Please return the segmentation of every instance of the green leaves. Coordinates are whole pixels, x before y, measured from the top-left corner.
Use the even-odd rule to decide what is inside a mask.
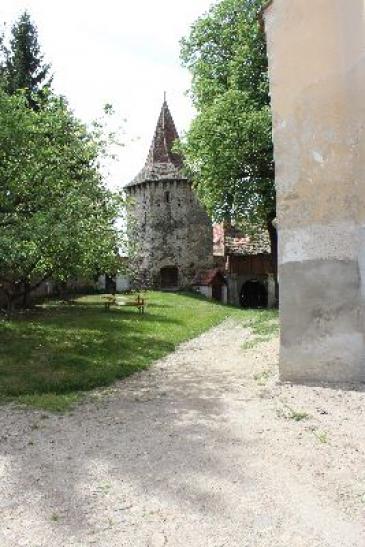
[[[49,65],[44,63],[38,40],[37,30],[26,11],[12,28],[9,50],[4,46],[4,37],[0,35],[0,289],[8,296],[8,308],[11,309],[11,301],[20,296],[25,286],[27,291],[48,277],[64,281],[70,278],[87,278],[102,272],[113,272],[119,269],[118,252],[122,242],[114,223],[123,206],[122,198],[111,193],[104,187],[99,166],[102,158],[108,155],[109,144],[114,141],[111,135],[106,135],[102,120],[98,120],[90,130],[72,114],[64,98],[54,96],[50,90]],[[105,115],[112,115],[112,105],[105,105]]]
[[[194,24],[188,37],[182,40],[181,56],[184,65],[189,68],[192,75],[192,85],[191,94],[198,113],[183,141],[182,148],[188,168],[200,196],[216,220],[229,219],[240,221],[250,219],[255,222],[265,224],[269,216],[275,215],[275,199],[273,153],[271,130],[271,119],[265,38],[258,23],[257,14],[263,4],[262,0],[222,0]]]
[[[99,157],[105,144],[99,127],[97,135],[90,131],[72,115],[63,99],[50,96],[42,109],[31,110],[23,93],[11,96],[0,91],[0,282],[4,290],[16,292],[16,288],[25,280],[34,285],[42,278],[49,276],[63,280],[72,277],[90,277],[101,271],[112,271],[118,268],[117,251],[121,244],[120,235],[115,227],[115,220],[123,205],[123,201],[104,188],[98,168]]]

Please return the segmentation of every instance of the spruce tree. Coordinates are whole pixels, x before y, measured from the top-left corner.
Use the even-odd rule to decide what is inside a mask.
[[[3,30],[0,30],[0,87],[1,89],[5,89],[6,85],[6,59],[7,51],[5,45],[4,38],[4,34]]]
[[[24,12],[19,19],[14,25],[11,32],[10,47],[7,53],[6,68],[6,90],[9,94],[13,94],[19,90],[25,90],[28,101],[30,106],[34,107],[36,103],[33,98],[35,96],[41,97],[45,89],[50,87],[52,78],[49,74],[50,69],[50,65],[45,63],[38,40],[38,32],[36,27],[32,22],[28,13]]]

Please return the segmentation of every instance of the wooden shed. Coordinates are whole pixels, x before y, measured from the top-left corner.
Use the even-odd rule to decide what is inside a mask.
[[[222,302],[227,304],[227,289],[226,282],[224,276],[221,271],[217,268],[203,272],[199,273],[194,279],[192,285],[195,289],[203,295],[210,299]]]

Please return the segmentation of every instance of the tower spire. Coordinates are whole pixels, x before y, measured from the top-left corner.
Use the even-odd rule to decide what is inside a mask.
[[[164,180],[188,180],[182,170],[183,166],[183,159],[181,155],[174,150],[174,144],[179,138],[174,122],[167,103],[166,92],[164,92],[164,101],[162,106],[153,138],[144,168],[128,186],[133,186],[147,181]]]
[[[147,160],[147,165],[162,164],[171,164],[178,168],[182,167],[182,158],[173,151],[174,142],[180,138],[177,131],[171,114],[166,99],[166,92],[164,92],[164,100],[149,153]]]

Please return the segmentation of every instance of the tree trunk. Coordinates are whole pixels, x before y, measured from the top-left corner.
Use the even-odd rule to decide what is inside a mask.
[[[23,285],[22,309],[27,309],[29,306],[30,285],[30,283],[26,280],[24,280]]]
[[[68,287],[67,282],[61,282],[60,285],[60,292],[61,300],[65,302],[68,302],[70,299],[70,295]]]
[[[273,272],[275,281],[275,292],[276,304],[278,307],[279,301],[279,293],[278,270],[278,237],[277,230],[274,224],[275,216],[271,215],[267,221],[267,227],[270,239]]]
[[[7,295],[7,306],[6,310],[7,318],[10,319],[13,315],[15,308],[15,301],[16,299],[12,293],[8,292]]]

